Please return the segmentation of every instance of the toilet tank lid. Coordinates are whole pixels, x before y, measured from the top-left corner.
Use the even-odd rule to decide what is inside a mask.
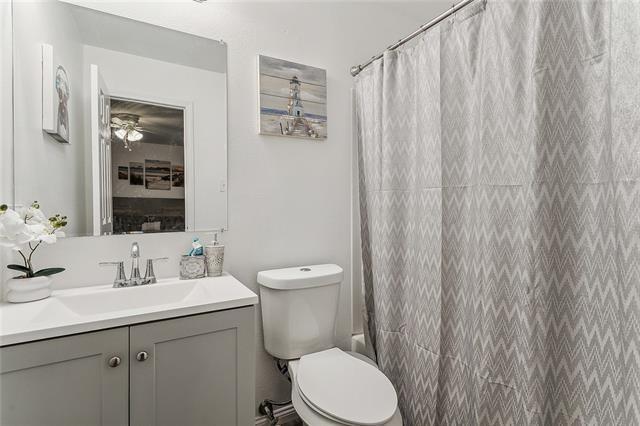
[[[257,280],[260,285],[273,289],[282,290],[291,290],[339,284],[343,278],[343,270],[340,266],[333,264],[318,265],[302,266],[262,271],[258,273]]]

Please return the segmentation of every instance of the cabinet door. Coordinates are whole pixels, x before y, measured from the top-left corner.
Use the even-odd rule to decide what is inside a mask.
[[[131,426],[167,425],[174,426],[218,425],[225,426],[254,424],[254,392],[255,366],[254,307],[242,308],[139,325],[130,328],[131,367],[130,371],[131,413]]]
[[[51,425],[79,426],[104,425],[128,425],[128,328],[115,329],[11,346],[0,348],[0,423],[4,426]],[[109,366],[109,360],[117,355],[121,361],[119,365]]]

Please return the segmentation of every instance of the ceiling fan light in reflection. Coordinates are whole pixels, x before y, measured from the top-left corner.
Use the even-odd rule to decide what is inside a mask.
[[[138,126],[139,118],[137,115],[129,114],[123,114],[120,116],[113,116],[111,122],[111,127],[115,129],[113,132],[116,137],[123,141],[124,147],[131,152],[133,147],[131,143],[140,141],[143,137],[143,134],[138,130],[142,130]]]
[[[128,133],[127,138],[128,140],[134,142],[136,142],[142,139],[144,135],[136,130],[132,130]]]
[[[127,132],[123,129],[122,128],[115,130],[114,134],[119,138],[119,139],[124,140],[127,134]]]

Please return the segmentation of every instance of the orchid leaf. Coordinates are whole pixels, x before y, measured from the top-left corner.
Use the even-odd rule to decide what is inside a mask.
[[[7,265],[7,268],[10,269],[26,273],[30,273],[31,271],[29,268],[21,265],[14,264],[11,264]]]
[[[45,268],[34,273],[32,277],[48,276],[56,274],[65,271],[65,268]]]

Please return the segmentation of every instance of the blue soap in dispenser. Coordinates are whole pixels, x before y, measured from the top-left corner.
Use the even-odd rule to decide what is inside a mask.
[[[188,255],[191,256],[200,256],[204,254],[202,245],[200,242],[199,238],[194,238],[192,244],[192,248]]]

